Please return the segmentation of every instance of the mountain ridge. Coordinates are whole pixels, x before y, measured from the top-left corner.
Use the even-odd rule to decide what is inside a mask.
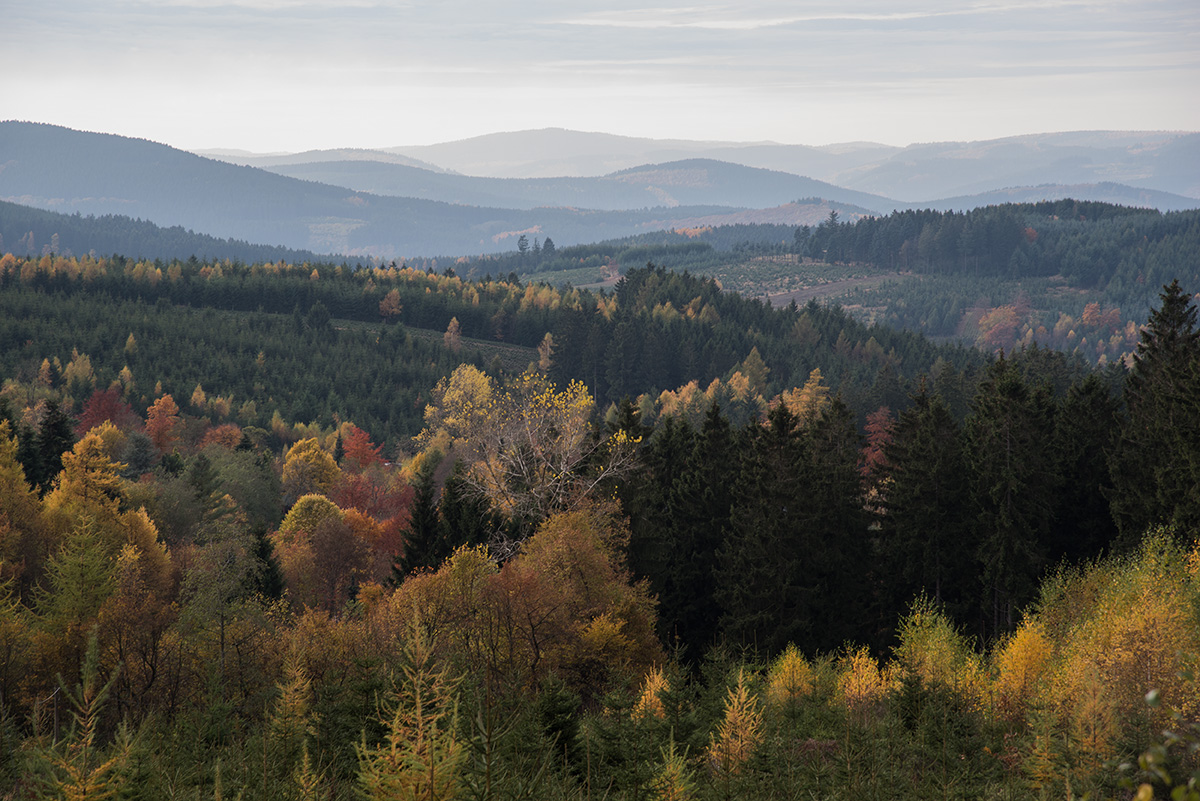
[[[348,149],[331,151],[341,155],[370,156],[371,160],[321,162],[269,168],[236,165],[143,139],[76,131],[49,124],[0,122],[0,198],[43,209],[99,215],[118,214],[149,220],[163,227],[178,226],[223,239],[354,257],[464,256],[513,250],[521,234],[530,239],[552,237],[560,246],[612,239],[664,228],[760,222],[790,225],[812,224],[813,209],[823,202],[847,219],[905,208],[968,208],[991,203],[1053,199],[1070,192],[1077,198],[1170,209],[1198,207],[1190,198],[1112,181],[1055,185],[1046,181],[999,184],[983,195],[962,194],[938,201],[907,202],[791,173],[694,156],[668,163],[641,163],[597,178],[485,179],[376,160],[377,151]],[[1129,150],[1134,140],[1147,139],[1144,151],[1161,160],[1164,153],[1200,154],[1200,134],[1149,140],[1135,132],[1103,136]],[[408,186],[367,186],[316,171],[359,169],[379,181],[389,173],[407,176]],[[1011,163],[1020,161],[1021,152],[990,142],[988,149],[999,148]],[[879,155],[871,144],[846,148],[845,153]],[[1099,135],[1072,134],[1063,141],[1094,138]],[[428,184],[420,191],[410,191],[417,177]],[[824,200],[797,205],[796,200],[816,197]],[[929,146],[929,158],[935,158],[941,146]],[[591,141],[610,142],[606,134]]]
[[[759,142],[732,142],[644,138],[552,128],[491,134],[432,145],[386,147],[375,150],[427,161],[449,171],[480,177],[596,177],[643,164],[702,157],[801,175],[842,187],[912,203],[990,191],[1000,187],[1054,183],[1067,185],[1112,182],[1200,199],[1200,133],[1181,131],[1075,131],[1029,134],[964,142],[922,142],[901,147],[868,142],[838,143],[817,146]]]

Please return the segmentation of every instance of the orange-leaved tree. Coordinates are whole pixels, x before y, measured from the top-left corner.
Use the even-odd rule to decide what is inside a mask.
[[[436,633],[435,650],[456,657],[499,689],[518,690],[534,686],[547,675],[555,674],[588,698],[601,692],[610,679],[641,675],[663,660],[661,648],[654,633],[656,618],[653,599],[644,583],[632,581],[622,558],[627,529],[608,504],[553,515],[527,540],[519,553],[498,569],[483,548],[460,548],[438,571],[408,577],[385,608],[393,629],[419,616],[427,630]]]

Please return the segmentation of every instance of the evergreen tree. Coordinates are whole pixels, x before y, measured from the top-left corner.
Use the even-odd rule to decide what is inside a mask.
[[[250,555],[258,562],[259,568],[251,572],[254,580],[251,592],[268,599],[280,599],[283,595],[285,585],[281,567],[273,545],[267,534],[267,529],[257,526],[251,533],[252,539]]]
[[[1047,445],[1053,438],[1054,406],[1047,387],[1033,389],[1025,382],[1010,361],[1002,357],[989,368],[977,392],[972,415],[967,422],[968,457],[979,529],[978,556],[982,568],[989,632],[994,636],[1013,630],[1018,607],[1032,599],[1038,576],[1045,562],[1046,547],[1053,509],[1053,493],[1057,483],[1052,455]]]
[[[36,462],[32,465],[24,465],[31,484],[37,485],[44,494],[49,489],[54,479],[62,469],[62,455],[74,447],[75,439],[71,420],[57,400],[52,399],[47,402],[45,413],[36,435]]]
[[[640,468],[626,483],[627,492],[622,499],[630,515],[629,567],[635,576],[648,579],[653,592],[663,599],[675,559],[674,529],[669,506],[676,477],[694,448],[695,432],[687,422],[671,414],[660,422],[644,451]],[[672,637],[673,625],[668,624],[664,614],[660,609],[660,622],[665,640]]]
[[[1162,523],[1175,524],[1180,535],[1200,530],[1200,331],[1196,329],[1197,309],[1175,280],[1161,292],[1161,307],[1152,312],[1142,335],[1134,365],[1127,378],[1124,395],[1129,415],[1110,463],[1114,487],[1111,506],[1124,545],[1133,545],[1150,526]]]
[[[668,497],[668,528],[663,534],[669,546],[668,563],[662,567],[658,584],[651,584],[659,596],[661,621],[669,641],[676,641],[685,648],[688,658],[699,659],[712,642],[720,610],[713,594],[713,574],[717,552],[724,538],[734,500],[734,487],[737,482],[737,444],[734,433],[716,403],[709,409],[691,452],[681,466]]]
[[[1076,563],[1099,556],[1115,539],[1117,531],[1107,499],[1112,495],[1112,483],[1106,459],[1117,437],[1119,401],[1098,374],[1093,373],[1069,389],[1057,416],[1051,451],[1056,462],[1055,472],[1061,480],[1055,494],[1054,526],[1048,545],[1048,556],[1051,563],[1064,559]]]
[[[853,414],[840,397],[836,397],[805,430],[808,458],[806,470],[808,477],[804,498],[810,507],[811,520],[821,552],[820,563],[825,582],[820,591],[824,629],[814,632],[812,647],[833,651],[848,639],[867,640],[882,645],[865,614],[871,603],[868,588],[877,585],[876,566],[871,563],[868,536],[869,519],[865,509],[859,464],[862,443]]]
[[[408,575],[424,568],[435,569],[446,556],[442,529],[437,506],[437,490],[433,474],[433,465],[429,464],[413,479],[414,494],[408,527],[404,532],[404,553],[396,556],[393,581],[399,584]]]
[[[908,607],[913,596],[925,592],[960,620],[974,600],[975,549],[970,535],[974,532],[963,444],[958,426],[942,397],[928,394],[923,381],[910,408],[900,414],[891,443],[887,444],[880,529],[882,560],[889,565],[887,605],[890,615]]]
[[[441,519],[440,540],[442,550],[437,565],[461,546],[471,546],[487,544],[505,526],[502,516],[493,510],[487,499],[471,489],[463,475],[466,469],[465,464],[459,462],[446,480],[442,493],[439,509]]]
[[[815,630],[824,630],[822,590],[827,590],[828,565],[824,563],[826,544],[821,542],[819,521],[814,518],[809,484],[813,478],[806,463],[808,456],[792,413],[781,403],[771,411],[767,427],[751,425],[735,490],[728,532],[714,568],[715,595],[721,606],[721,630],[734,642],[774,654],[789,643],[812,644]]]

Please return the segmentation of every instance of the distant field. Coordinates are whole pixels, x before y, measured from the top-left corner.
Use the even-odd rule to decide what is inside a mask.
[[[887,281],[903,277],[903,274],[896,272],[886,272],[873,275],[867,275],[813,284],[799,289],[769,295],[768,299],[774,307],[786,306],[793,301],[798,305],[803,305],[813,298],[834,298],[842,296],[855,289],[875,289]]]
[[[749,297],[768,298],[774,306],[786,306],[794,298],[798,304],[806,303],[809,299],[838,297],[857,288],[874,289],[886,280],[900,277],[899,273],[883,270],[867,264],[830,264],[801,258],[793,254],[778,254],[746,256],[738,253],[724,253],[725,258],[713,262],[686,266],[691,274],[715,278],[723,289]],[[522,276],[523,280],[543,281],[556,286],[566,284],[595,290],[612,288],[614,281],[603,281],[603,267],[546,272]]]

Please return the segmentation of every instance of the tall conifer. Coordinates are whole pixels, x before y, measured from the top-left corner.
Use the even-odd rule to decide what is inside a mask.
[[[1200,524],[1200,331],[1196,329],[1197,309],[1175,280],[1161,293],[1162,306],[1151,313],[1146,329],[1142,330],[1136,361],[1127,378],[1125,396],[1129,416],[1110,462],[1114,487],[1111,507],[1125,545],[1133,545],[1150,526],[1162,523],[1175,524],[1179,533],[1195,532]]]

